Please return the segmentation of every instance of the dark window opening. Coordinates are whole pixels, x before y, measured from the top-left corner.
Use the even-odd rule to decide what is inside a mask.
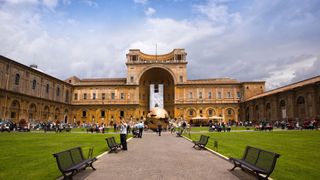
[[[103,109],[101,112],[101,117],[105,117],[105,111]]]
[[[159,93],[159,86],[160,85],[156,84],[154,86],[154,93]]]
[[[49,84],[47,84],[46,87],[46,93],[49,93]]]
[[[15,79],[15,85],[19,85],[20,79],[20,75],[18,74],[16,74]]]
[[[120,117],[124,117],[124,111],[120,111]]]
[[[32,89],[35,90],[36,86],[36,80],[33,80],[32,85]]]
[[[86,111],[82,111],[82,117],[86,117],[87,115]]]
[[[59,96],[60,96],[60,88],[58,86],[57,89],[56,95]]]

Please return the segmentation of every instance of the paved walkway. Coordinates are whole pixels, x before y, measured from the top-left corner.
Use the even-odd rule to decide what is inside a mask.
[[[143,179],[154,180],[180,179],[187,180],[202,179],[200,180],[225,179],[255,179],[254,177],[238,169],[231,172],[227,170],[233,167],[233,165],[227,161],[205,150],[197,150],[193,148],[192,149],[193,143],[172,134],[166,133],[160,137],[155,134],[145,134],[142,139],[138,138],[134,138],[128,142],[128,151],[121,151],[117,153],[112,153],[104,155],[97,162],[93,163],[97,170],[95,172],[89,168],[85,171],[83,171],[74,177],[76,179],[113,179],[120,180],[124,179],[135,180],[139,180]]]

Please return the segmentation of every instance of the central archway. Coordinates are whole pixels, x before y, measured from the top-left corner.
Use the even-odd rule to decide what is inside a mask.
[[[157,91],[159,87],[159,85],[163,85],[163,104],[164,108],[168,113],[171,118],[174,114],[174,78],[172,74],[172,73],[165,69],[160,67],[155,67],[145,70],[141,75],[139,81],[139,104],[142,110],[141,114],[144,118],[149,111],[150,109],[150,101],[152,101],[152,99],[150,99],[150,88],[152,84],[154,88],[155,89],[152,90]]]

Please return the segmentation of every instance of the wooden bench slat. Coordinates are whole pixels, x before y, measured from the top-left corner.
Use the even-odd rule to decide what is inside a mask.
[[[64,177],[64,179],[72,179],[72,176],[78,172],[79,171],[85,169],[90,166],[94,171],[95,169],[92,164],[97,160],[95,157],[90,159],[85,159],[83,155],[81,147],[77,147],[75,148],[74,148],[57,153],[53,154],[53,155],[56,159],[59,170],[60,170]]]
[[[234,170],[237,167],[245,168],[252,171],[260,178],[259,174],[263,174],[266,175],[265,179],[269,179],[268,178],[273,171],[277,160],[280,156],[279,154],[272,152],[252,147],[248,146],[247,146],[243,157],[242,159],[232,158],[231,156],[230,160],[234,162],[234,167],[230,170]]]
[[[193,141],[194,145],[193,147],[195,148],[197,146],[200,148],[204,148],[208,142],[209,136],[201,135],[199,141]]]

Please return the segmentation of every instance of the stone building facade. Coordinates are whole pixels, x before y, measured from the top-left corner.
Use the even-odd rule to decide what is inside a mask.
[[[224,78],[189,80],[187,76],[187,54],[184,49],[174,49],[171,53],[160,55],[151,55],[143,53],[138,49],[130,49],[126,56],[127,77],[121,78],[110,78],[80,79],[75,76],[71,77],[64,81],[58,79],[33,68],[26,66],[0,55],[0,118],[16,122],[23,121],[56,121],[74,123],[98,123],[111,124],[119,121],[120,117],[129,120],[145,118],[150,109],[150,85],[163,85],[163,104],[171,118],[184,119],[191,121],[197,117],[202,118],[223,119],[224,122],[251,119],[255,116],[252,107],[267,96],[264,81],[252,82],[240,82],[234,79]],[[298,90],[307,93],[303,96],[308,103],[308,98],[319,97],[319,86],[316,82],[315,88],[308,88],[313,94],[309,95],[304,89]],[[319,114],[319,110],[314,107],[310,115]],[[262,107],[258,117],[263,117]],[[287,105],[293,102],[286,100]],[[318,104],[319,99],[312,104]],[[280,100],[276,98],[274,104]],[[297,97],[296,92],[292,96]]]
[[[241,119],[244,119],[255,122],[256,121],[266,120],[272,122],[285,120],[302,122],[306,120],[320,119],[320,75],[315,77],[298,82],[285,86],[254,96],[249,98],[241,104]]]
[[[68,121],[71,116],[72,112],[71,104],[72,88],[70,84],[46,74],[34,68],[28,67],[0,55],[0,118],[10,120],[14,122],[24,122],[44,120],[49,121]]]

